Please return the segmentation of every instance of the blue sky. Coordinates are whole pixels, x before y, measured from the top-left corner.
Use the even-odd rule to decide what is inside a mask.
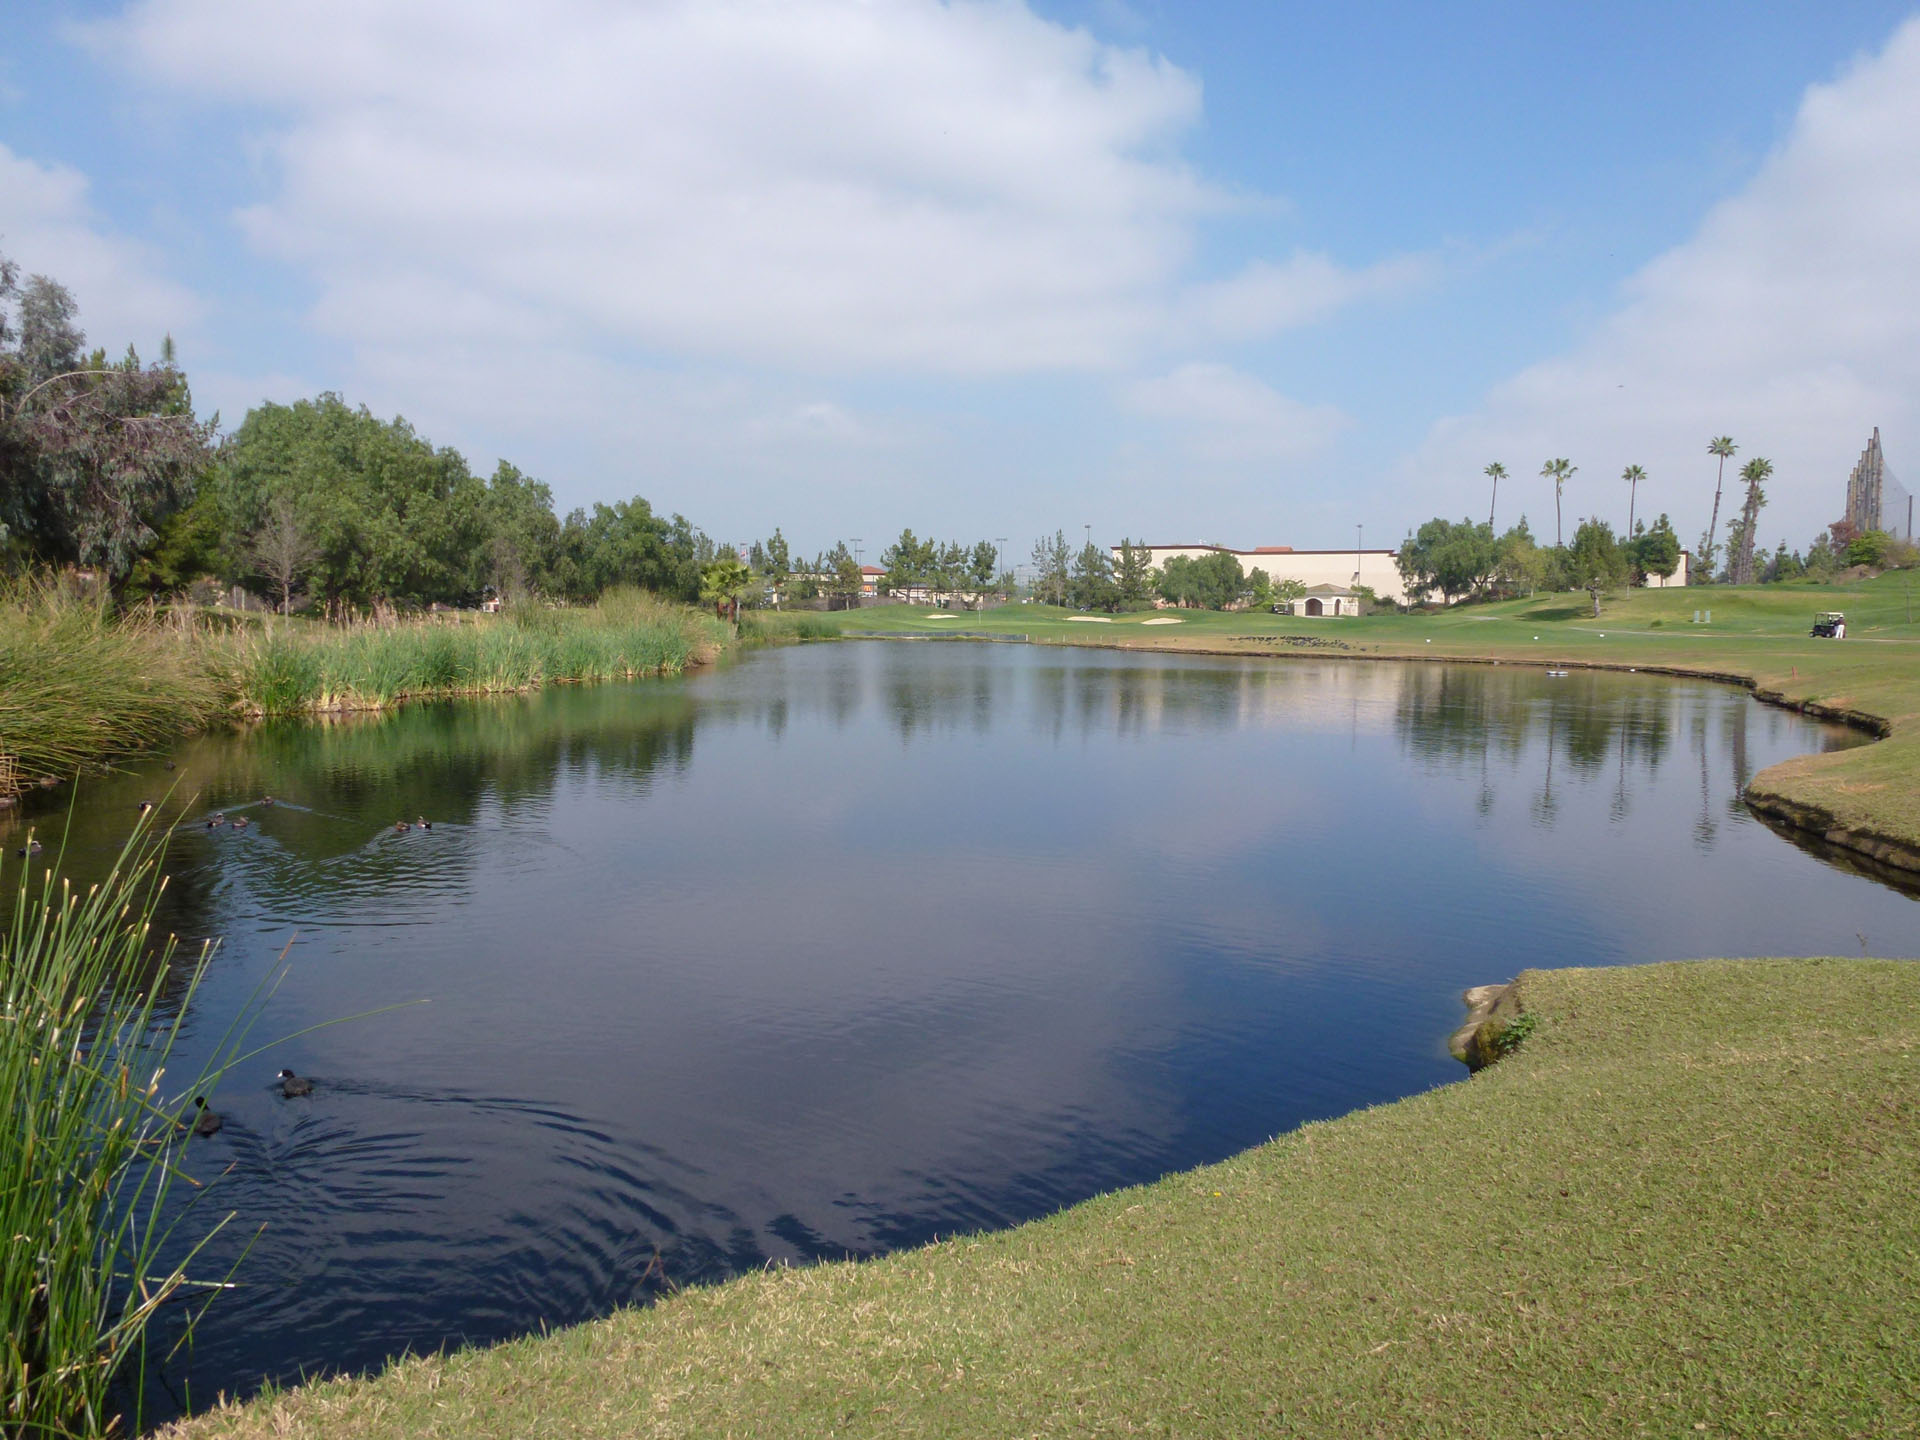
[[[464,452],[478,469],[503,455],[550,482],[562,507],[639,493],[729,539],[784,530],[804,549],[899,531],[1008,538],[1015,553],[1045,530],[1306,547],[1392,540],[1434,513],[1484,515],[1486,462],[1509,468],[1499,519],[1553,523],[1543,460],[1572,458],[1567,514],[1624,519],[1623,465],[1646,466],[1641,511],[1668,509],[1689,543],[1704,527],[1713,483],[1704,443],[1721,432],[1777,465],[1761,539],[1801,545],[1840,510],[1845,473],[1876,423],[1897,473],[1920,470],[1920,28],[1900,5],[1244,5],[1105,0],[943,5],[922,0],[547,5],[346,0],[322,10],[222,0],[14,7],[0,57],[0,250],[72,285],[92,339],[115,347],[175,333],[201,403],[233,426],[252,403],[334,389]]]

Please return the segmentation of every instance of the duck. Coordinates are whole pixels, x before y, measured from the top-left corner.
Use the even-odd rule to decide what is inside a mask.
[[[271,794],[263,797],[261,804],[266,807],[271,807],[276,803]]]
[[[243,817],[236,817],[230,822],[233,828],[238,829],[246,829],[250,823],[249,818]]]
[[[394,829],[396,833],[405,833],[411,828],[408,822],[402,821],[395,821]]]
[[[43,844],[36,839],[30,838],[24,846],[19,849],[17,853],[23,857],[29,856],[41,853],[44,848]]]
[[[312,1095],[314,1089],[313,1080],[297,1076],[291,1069],[284,1068],[277,1073],[282,1095],[289,1098]]]
[[[433,827],[431,822],[427,821],[424,817],[420,817],[416,822],[417,828],[430,831]]]
[[[216,813],[208,818],[207,822],[207,828],[211,830],[219,827],[224,824],[226,818],[224,813]]]
[[[224,1123],[223,1118],[216,1112],[210,1109],[204,1096],[196,1096],[193,1103],[198,1114],[192,1125],[193,1134],[201,1136],[211,1136],[220,1130]]]
[[[137,809],[140,814],[144,815],[154,809],[154,802],[142,799],[137,805]]]

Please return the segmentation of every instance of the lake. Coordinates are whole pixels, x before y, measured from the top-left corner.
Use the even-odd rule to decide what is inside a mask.
[[[1297,1125],[1462,1078],[1443,1046],[1466,988],[1534,966],[1601,965],[1701,956],[1920,952],[1915,900],[1792,845],[1749,816],[1738,797],[1750,775],[1780,758],[1860,741],[1728,688],[1636,675],[1348,661],[1244,661],[1002,644],[852,642],[764,651],[692,676],[200,738],[132,774],[84,782],[74,818],[74,871],[97,870],[124,836],[138,800],[178,786],[167,923],[185,935],[224,937],[187,1042],[204,1051],[286,955],[286,975],[253,1028],[256,1042],[392,1004],[426,1002],[274,1044],[217,1092],[227,1128],[191,1151],[203,1218],[236,1215],[197,1270],[212,1275],[252,1248],[185,1355],[167,1367],[161,1409],[315,1372],[372,1367],[393,1354],[518,1335],[766,1264],[879,1252],[1041,1215],[1095,1193],[1222,1157]],[[270,1079],[283,1064],[317,1081],[311,1098],[282,1100]],[[199,823],[213,809],[252,820],[244,832]]]

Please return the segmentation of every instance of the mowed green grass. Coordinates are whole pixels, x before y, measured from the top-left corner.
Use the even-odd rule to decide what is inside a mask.
[[[1264,655],[1349,655],[1357,657],[1486,660],[1544,666],[1599,665],[1679,671],[1747,681],[1766,694],[1874,717],[1888,724],[1890,736],[1874,745],[1789,761],[1757,776],[1754,789],[1821,812],[1833,826],[1879,835],[1920,850],[1920,622],[1920,576],[1892,571],[1874,579],[1851,583],[1622,591],[1604,599],[1598,619],[1583,591],[1492,604],[1458,606],[1443,612],[1334,619],[1175,611],[1117,616],[1102,624],[1053,607],[1018,605],[942,620],[926,607],[893,606],[821,617],[844,632],[923,636],[947,633],[1080,645]],[[1813,639],[1808,633],[1817,611],[1845,611],[1850,635],[1843,641]],[[1694,612],[1711,612],[1711,623],[1693,624]],[[1302,642],[1337,641],[1338,650]],[[1146,623],[1176,618],[1176,625]]]
[[[1470,1080],[1292,1133],[1221,1164],[1106,1196],[1013,1231],[951,1241],[869,1263],[770,1271],[543,1338],[402,1363],[374,1380],[317,1384],[200,1418],[175,1434],[209,1437],[804,1436],[1895,1436],[1920,1434],[1920,963],[1892,961],[1701,961],[1623,969],[1528,973],[1514,995],[1537,1026],[1516,1054]]]

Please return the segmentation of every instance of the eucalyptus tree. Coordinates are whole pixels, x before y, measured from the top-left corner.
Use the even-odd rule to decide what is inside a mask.
[[[1742,468],[1741,479],[1748,485],[1740,517],[1741,531],[1738,548],[1730,563],[1733,582],[1737,584],[1751,584],[1754,580],[1753,555],[1758,513],[1766,501],[1762,484],[1773,472],[1772,462],[1756,456]]]
[[[1716,487],[1709,528],[1706,536],[1702,560],[1707,572],[1711,575],[1718,514],[1721,501],[1725,461],[1736,453],[1737,448],[1731,436],[1719,436],[1710,441],[1707,453],[1718,458]]]
[[[1488,526],[1491,530],[1495,522],[1495,508],[1497,504],[1497,493],[1498,483],[1508,475],[1503,464],[1496,461],[1485,467],[1484,473],[1492,480],[1492,488]]]
[[[1625,533],[1629,540],[1634,534],[1634,503],[1637,496],[1637,484],[1646,478],[1644,468],[1637,464],[1630,464],[1623,470],[1621,478],[1629,484],[1630,495],[1629,522]]]
[[[1564,487],[1568,479],[1578,471],[1567,458],[1557,458],[1548,461],[1542,468],[1541,476],[1553,480],[1555,489],[1556,509],[1556,550],[1563,545],[1561,513]]]

